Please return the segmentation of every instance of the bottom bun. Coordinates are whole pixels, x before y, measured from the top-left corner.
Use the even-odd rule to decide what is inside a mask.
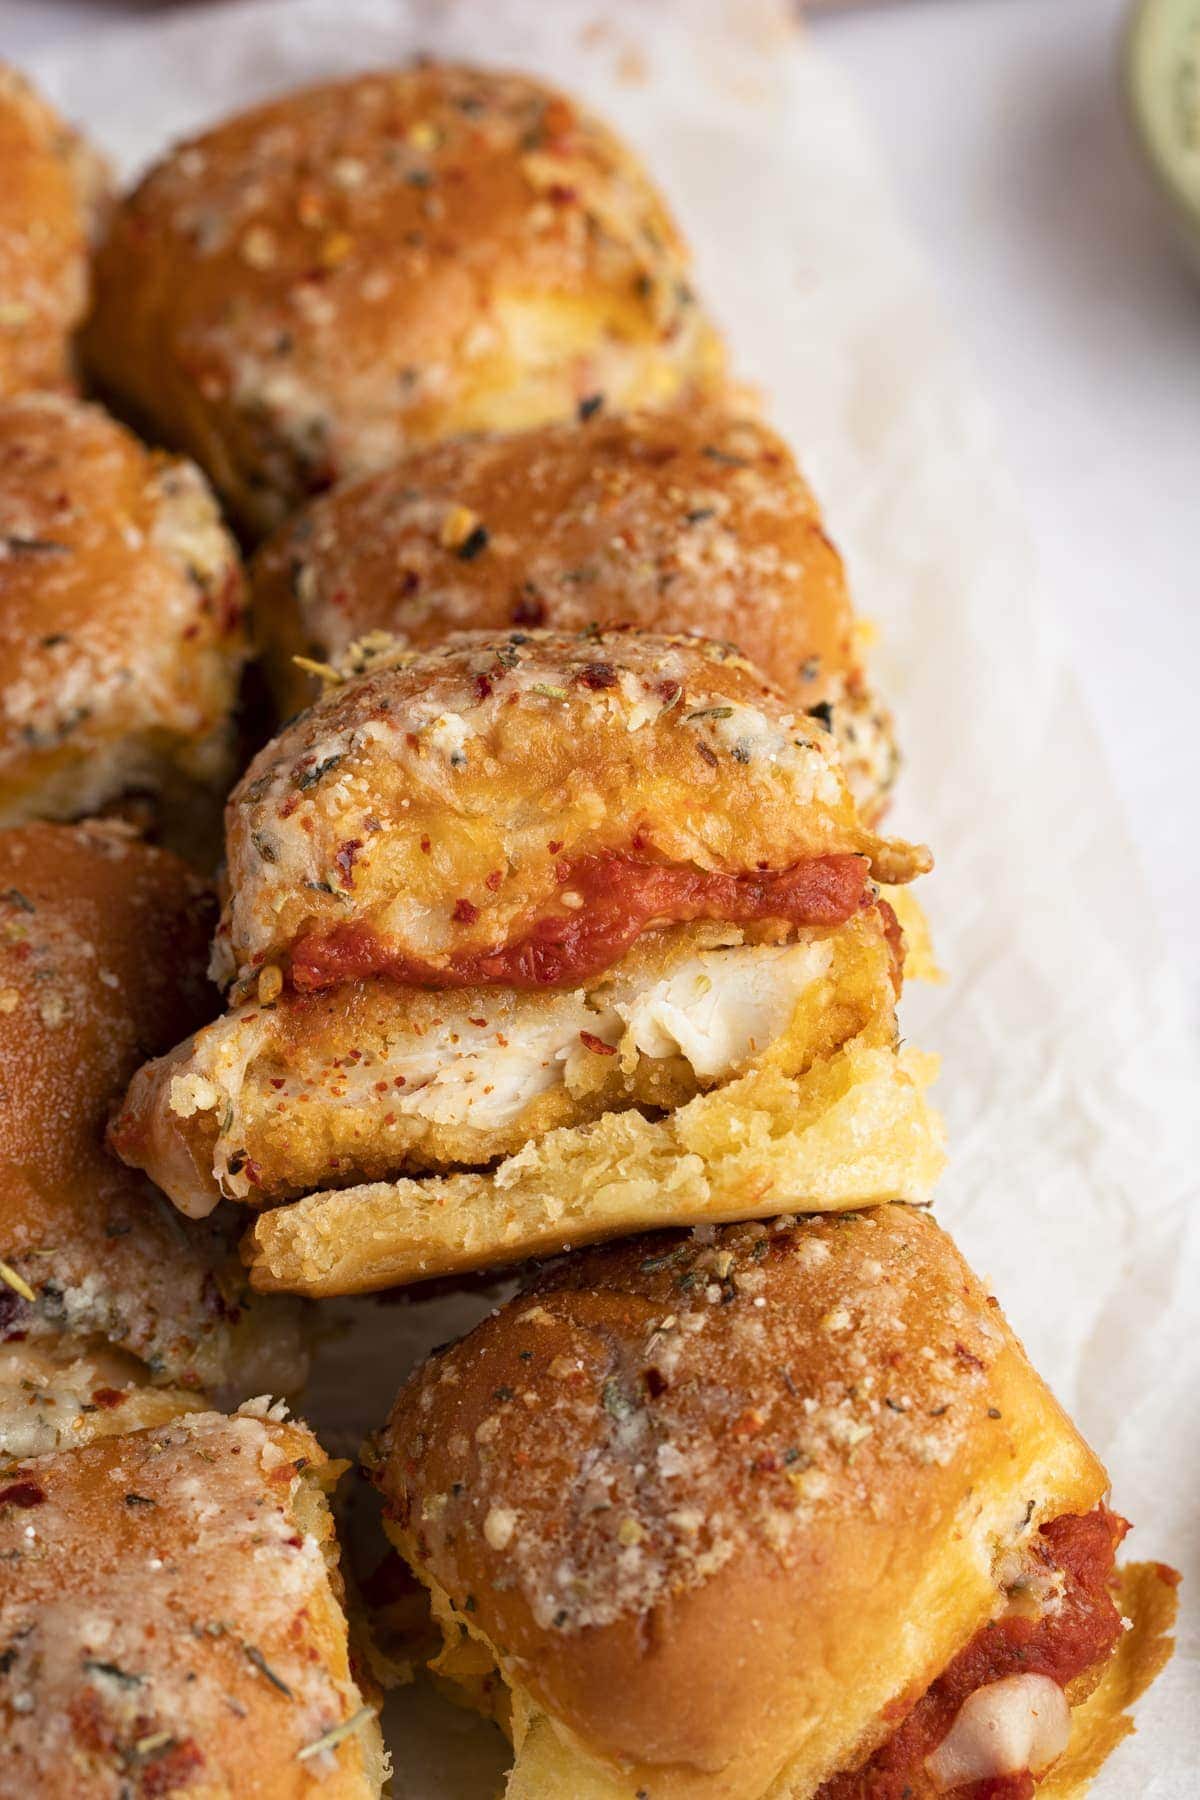
[[[607,1114],[595,1124],[556,1130],[499,1164],[495,1170],[383,1182],[315,1194],[260,1215],[242,1244],[254,1288],[320,1296],[367,1291],[545,1254],[634,1232],[673,1225],[735,1221],[784,1211],[833,1212],[888,1200],[927,1202],[943,1164],[941,1121],[924,1099],[937,1059],[906,1049],[899,1053],[855,1040],[796,1079],[773,1067],[762,1067],[655,1120],[634,1111]]]
[[[1073,1711],[1071,1737],[1064,1755],[1036,1783],[1037,1800],[1077,1800],[1087,1793],[1106,1758],[1135,1729],[1130,1709],[1164,1666],[1174,1646],[1170,1633],[1177,1608],[1173,1574],[1157,1563],[1130,1564],[1117,1573],[1116,1601],[1130,1623],[1094,1691]],[[637,1790],[562,1738],[544,1714],[531,1713],[518,1722],[514,1706],[514,1736],[520,1736],[520,1749],[504,1790],[504,1800],[559,1800],[566,1794],[574,1800],[634,1800]],[[814,1789],[785,1784],[772,1786],[768,1800],[811,1800]]]
[[[1073,1712],[1071,1739],[1063,1756],[1043,1778],[1037,1789],[1039,1800],[1073,1800],[1086,1793],[1109,1755],[1135,1728],[1130,1709],[1170,1659],[1175,1643],[1170,1634],[1176,1617],[1178,1576],[1163,1564],[1150,1562],[1129,1564],[1118,1570],[1115,1586],[1116,1603],[1129,1624],[1094,1691]]]

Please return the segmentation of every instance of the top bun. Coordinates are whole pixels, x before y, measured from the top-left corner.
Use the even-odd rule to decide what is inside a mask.
[[[289,963],[298,986],[327,987],[333,980],[386,971],[417,985],[578,985],[585,959],[492,968],[495,951],[595,932],[600,917],[620,910],[635,878],[650,918],[743,917],[698,894],[708,878],[743,880],[764,890],[756,914],[811,924],[840,924],[864,899],[864,879],[906,880],[929,864],[925,853],[874,836],[858,819],[828,732],[796,712],[732,649],[700,639],[598,630],[580,633],[461,634],[425,654],[368,643],[353,673],[258,754],[227,807],[228,902],[218,944],[219,973],[246,978],[269,960]],[[774,880],[818,858],[838,893],[815,912],[768,904]],[[588,969],[606,968],[637,934],[612,921],[610,952]],[[656,879],[696,884],[696,894],[646,892]]]
[[[514,429],[569,415],[584,396],[603,391],[613,405],[656,404],[720,378],[722,353],[689,288],[687,254],[672,219],[636,158],[603,125],[561,95],[522,75],[420,63],[291,94],[226,122],[168,155],[119,208],[97,266],[97,304],[85,347],[98,380],[204,464],[249,529],[266,530],[306,497],[345,475],[385,464],[407,445],[478,428]]]
[[[334,662],[364,633],[382,628],[414,648],[430,648],[454,630],[546,627],[574,632],[600,622],[734,641],[800,711],[819,707],[837,737],[848,779],[866,816],[878,816],[895,771],[891,720],[867,687],[842,561],[824,531],[819,510],[784,440],[760,422],[711,405],[612,416],[587,408],[585,417],[517,433],[478,435],[409,451],[394,464],[320,497],[274,536],[256,558],[252,578],[254,628],[281,714],[288,715],[313,700],[318,678],[295,658]]]
[[[0,65],[0,396],[36,388],[73,386],[71,335],[86,311],[88,296],[88,244],[108,184],[103,162],[14,69]]]
[[[316,500],[264,545],[253,566],[254,624],[284,715],[313,700],[318,678],[291,662],[294,655],[333,661],[370,630],[383,629],[417,649],[433,647],[452,631],[548,628],[576,632],[594,624],[620,623],[732,641],[797,705],[805,709],[829,698],[834,680],[857,672],[853,613],[840,558],[822,529],[820,512],[784,441],[759,421],[708,407],[585,418],[518,433],[479,435],[410,451],[393,464]]]

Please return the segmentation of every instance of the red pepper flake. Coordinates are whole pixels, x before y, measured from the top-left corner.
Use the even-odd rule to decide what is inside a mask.
[[[699,754],[712,767],[718,766],[719,759],[711,747],[701,740],[697,740],[696,747]]]
[[[487,1024],[486,1018],[482,1017],[469,1017],[467,1022],[478,1028],[485,1028]]]
[[[159,1800],[179,1789],[191,1786],[193,1775],[205,1765],[205,1758],[194,1740],[190,1738],[180,1741],[170,1740],[157,1752],[152,1752],[149,1760],[143,1762],[139,1772],[140,1792],[144,1800]]]
[[[491,872],[486,876],[484,885],[490,890],[494,892],[498,890],[502,882],[503,876],[501,870],[496,870]]]
[[[344,842],[337,851],[334,859],[343,887],[349,889],[354,885],[353,873],[354,863],[362,847],[362,839],[355,838]]]
[[[456,922],[467,924],[473,924],[479,918],[479,910],[475,905],[465,898],[460,898],[456,902],[453,912],[453,917]]]
[[[43,1489],[33,1480],[19,1480],[0,1490],[0,1506],[9,1505],[24,1509],[30,1509],[46,1502],[46,1495]]]
[[[477,674],[474,683],[477,701],[481,703],[492,696],[493,690],[493,683],[487,674]]]
[[[110,1387],[102,1387],[92,1392],[92,1401],[95,1406],[101,1409],[110,1410],[123,1403],[128,1397],[126,1391],[120,1390]]]
[[[420,849],[422,853],[429,854],[431,849],[431,842],[428,836],[423,836],[420,841]]]
[[[559,840],[551,840],[548,844],[547,848],[550,855],[555,856],[563,849],[563,842]]]
[[[594,1034],[582,1029],[579,1033],[580,1039],[587,1049],[599,1055],[612,1056],[616,1054],[616,1046],[607,1043]]]
[[[613,665],[607,662],[595,662],[584,665],[576,678],[579,684],[596,691],[609,689],[617,685],[617,673]]]
[[[966,1366],[981,1371],[985,1370],[987,1366],[985,1362],[969,1350],[960,1341],[956,1341],[954,1347],[954,1355]]]

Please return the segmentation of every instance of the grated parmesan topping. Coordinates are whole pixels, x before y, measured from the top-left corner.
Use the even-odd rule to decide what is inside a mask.
[[[803,1562],[825,1509],[899,1504],[898,1495],[975,1454],[983,1418],[991,1423],[989,1369],[1009,1340],[1002,1323],[974,1286],[931,1278],[920,1235],[932,1227],[903,1208],[881,1213],[787,1220],[654,1238],[569,1258],[458,1345],[430,1360],[403,1392],[381,1441],[380,1483],[400,1528],[417,1530],[422,1563],[469,1614],[461,1570],[479,1562],[454,1548],[482,1539],[491,1551],[487,1579],[498,1591],[517,1586],[538,1628],[569,1633],[605,1626],[707,1580],[755,1545],[787,1567]],[[427,1420],[469,1381],[471,1398],[455,1405],[456,1434],[447,1444]]]

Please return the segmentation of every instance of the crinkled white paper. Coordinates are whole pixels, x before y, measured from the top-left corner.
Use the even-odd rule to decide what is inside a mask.
[[[435,5],[389,0],[257,0],[121,29],[45,58],[35,72],[130,172],[172,138],[279,87],[405,57],[419,48],[522,67],[569,85],[640,146],[696,246],[700,287],[727,329],[741,373],[759,385],[813,480],[849,565],[859,606],[882,630],[875,668],[898,713],[908,760],[894,823],[934,845],[939,870],[924,888],[950,985],[905,998],[907,1035],[943,1054],[942,1098],[953,1150],[938,1207],[976,1267],[990,1279],[1038,1365],[1111,1467],[1116,1504],[1136,1522],[1131,1553],[1174,1561],[1200,1587],[1197,1450],[1200,1073],[1107,772],[1139,727],[1136,711],[1097,722],[1088,717],[1039,584],[1029,537],[994,446],[991,422],[893,208],[862,123],[836,75],[770,3],[490,0]],[[378,1422],[417,1349],[461,1328],[487,1301],[348,1304],[349,1332],[327,1346],[310,1409],[334,1448]],[[1139,1709],[1140,1732],[1111,1763],[1094,1791],[1108,1800],[1185,1800],[1200,1785],[1200,1700],[1194,1608],[1175,1661]],[[494,1792],[504,1757],[491,1730],[444,1706],[422,1686],[388,1710],[399,1794],[410,1800],[479,1800]]]

